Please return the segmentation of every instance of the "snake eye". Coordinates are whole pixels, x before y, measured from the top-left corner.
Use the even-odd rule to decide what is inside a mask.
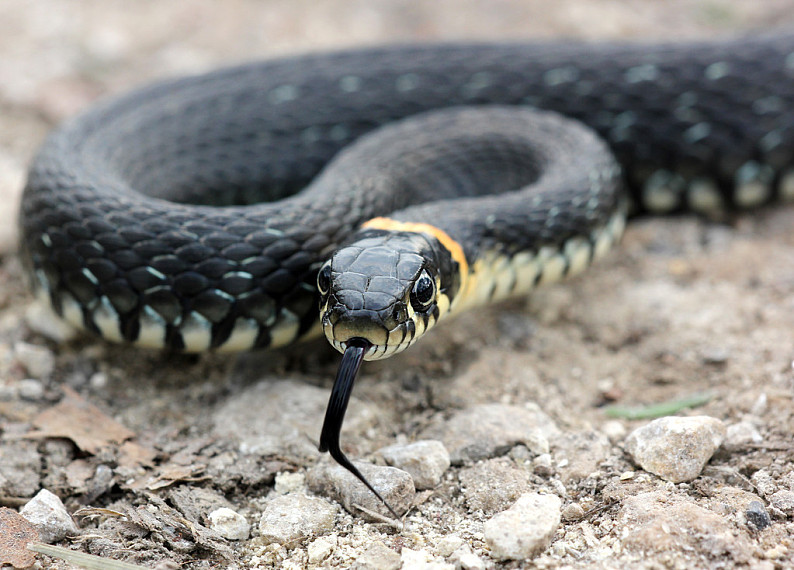
[[[331,268],[329,263],[327,263],[319,270],[317,278],[317,287],[321,295],[326,295],[329,291],[331,283]]]
[[[434,299],[435,295],[435,282],[424,269],[414,284],[411,294],[411,302],[415,310],[422,310],[427,308]]]

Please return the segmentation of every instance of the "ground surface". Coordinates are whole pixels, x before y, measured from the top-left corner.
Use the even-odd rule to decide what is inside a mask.
[[[493,514],[471,480],[471,465],[451,467],[440,486],[408,518],[403,532],[367,523],[339,509],[332,529],[323,538],[265,546],[260,538],[230,543],[203,532],[209,510],[224,503],[246,516],[256,529],[262,508],[274,496],[273,479],[278,472],[304,472],[317,460],[310,447],[320,429],[316,412],[301,410],[307,433],[277,437],[269,454],[238,455],[242,427],[229,420],[228,408],[241,400],[262,411],[263,431],[281,421],[267,415],[265,388],[285,379],[284,393],[300,394],[306,386],[328,389],[339,358],[321,343],[273,354],[241,357],[168,357],[82,339],[61,346],[31,331],[23,319],[31,304],[15,254],[14,213],[28,160],[47,130],[103,94],[119,91],[155,77],[201,71],[230,62],[311,49],[386,42],[471,38],[690,38],[794,26],[794,2],[781,0],[561,1],[387,0],[271,1],[138,1],[6,0],[0,4],[0,285],[0,494],[5,505],[18,506],[43,486],[60,495],[71,512],[86,504],[127,514],[145,511],[153,517],[134,525],[113,524],[113,517],[79,519],[84,536],[62,544],[151,566],[168,559],[188,568],[267,565],[349,567],[375,540],[401,555],[406,567],[451,563],[437,546],[444,537],[459,536],[486,567],[493,564],[483,542],[483,523]],[[531,300],[469,315],[434,332],[432,339],[387,362],[367,365],[355,391],[359,408],[346,427],[345,443],[351,455],[363,458],[398,439],[411,440],[431,424],[478,403],[539,404],[563,432],[552,442],[550,467],[533,470],[533,453],[520,445],[504,456],[507,465],[484,464],[485,473],[519,473],[519,490],[555,493],[572,508],[536,565],[549,568],[793,567],[792,516],[769,505],[775,491],[792,490],[794,347],[794,209],[778,209],[718,225],[691,218],[634,223],[617,252],[583,277],[537,293]],[[636,469],[622,450],[622,433],[648,420],[611,422],[600,405],[611,399],[625,406],[669,401],[707,391],[714,397],[697,412],[757,430],[762,443],[745,440],[718,453],[699,480],[673,486]],[[110,436],[95,446],[51,438],[21,439],[63,395],[66,385],[128,429],[135,445],[121,452]],[[638,511],[630,498],[660,490],[663,504],[647,524],[629,524]],[[751,500],[760,500],[771,512],[772,526],[757,531],[744,514]],[[33,361],[55,356],[55,367],[39,369],[20,353],[19,340],[45,348]],[[183,536],[175,536],[167,514],[187,523]],[[58,564],[42,557],[43,567]]]

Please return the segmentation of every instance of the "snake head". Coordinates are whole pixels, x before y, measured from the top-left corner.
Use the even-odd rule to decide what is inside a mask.
[[[417,232],[366,229],[358,233],[354,242],[337,250],[318,272],[318,286],[322,327],[327,339],[339,352],[344,352],[350,339],[364,339],[371,345],[364,356],[365,360],[381,359],[400,352],[412,344],[428,330],[448,311],[459,281],[456,264],[452,262],[448,251],[432,236]]]

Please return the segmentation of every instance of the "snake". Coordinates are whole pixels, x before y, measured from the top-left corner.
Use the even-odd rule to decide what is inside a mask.
[[[717,213],[794,200],[794,34],[777,34],[703,41],[651,43],[504,42],[388,46],[299,55],[235,66],[191,77],[164,80],[100,102],[53,130],[32,160],[20,210],[21,255],[36,294],[68,322],[111,341],[184,352],[231,351],[278,347],[322,333],[343,356],[326,414],[320,446],[372,488],[339,449],[339,431],[359,364],[403,351],[449,315],[529,292],[536,286],[581,272],[619,240],[628,214]]]

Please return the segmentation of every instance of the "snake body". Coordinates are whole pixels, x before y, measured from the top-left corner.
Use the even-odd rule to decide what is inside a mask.
[[[624,214],[623,183],[636,209],[658,212],[747,208],[794,195],[794,35],[712,42],[654,45],[557,43],[391,47],[302,56],[234,67],[194,77],[162,82],[99,104],[52,132],[32,163],[21,209],[22,252],[36,288],[66,320],[110,340],[183,351],[234,350],[285,345],[316,331],[319,271],[324,331],[341,351],[348,339],[372,334],[370,359],[391,354],[410,344],[445,313],[527,291],[536,285],[582,269],[620,236]],[[380,331],[362,332],[343,315],[353,312],[366,322],[383,321]],[[553,110],[590,127],[573,126],[559,115],[524,108]],[[441,267],[421,273],[430,257]],[[390,281],[364,272],[384,269]],[[433,306],[420,302],[430,291]]]

